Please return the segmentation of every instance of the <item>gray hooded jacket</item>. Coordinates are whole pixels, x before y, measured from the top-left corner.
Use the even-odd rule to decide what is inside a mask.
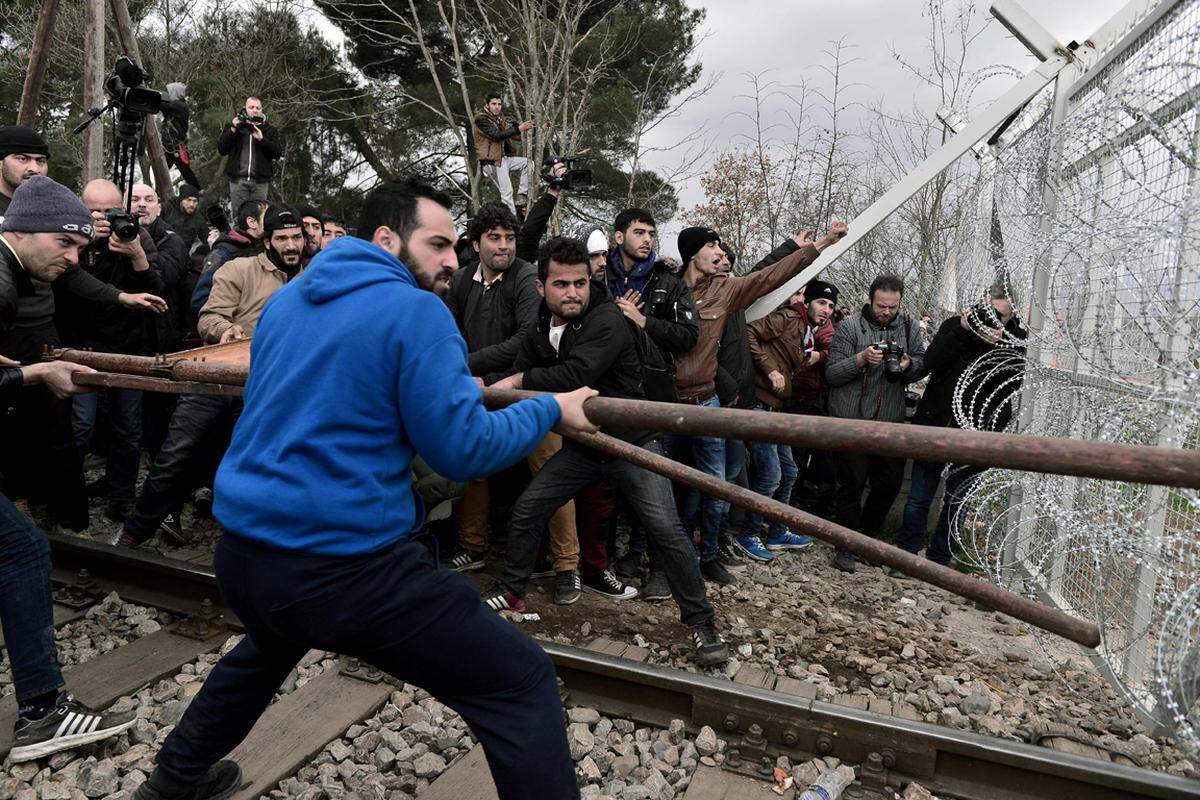
[[[925,347],[918,326],[900,314],[887,325],[881,325],[871,316],[869,306],[864,306],[861,314],[843,320],[838,326],[829,349],[825,376],[829,387],[829,414],[834,417],[895,422],[903,422],[905,418],[905,385],[922,374]],[[900,343],[912,362],[899,381],[892,382],[885,380],[883,364],[859,368],[855,355],[870,345],[884,340]]]

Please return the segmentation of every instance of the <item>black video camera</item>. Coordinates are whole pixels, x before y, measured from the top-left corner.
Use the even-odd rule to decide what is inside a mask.
[[[897,381],[905,369],[901,365],[901,361],[905,354],[904,350],[899,344],[889,340],[877,343],[871,346],[883,354],[884,378],[889,381]]]
[[[241,133],[250,133],[255,127],[263,124],[266,120],[265,115],[252,115],[248,113],[247,109],[243,107],[239,110],[235,116],[238,121],[237,131]]]
[[[128,56],[123,54],[116,61],[113,69],[104,80],[104,90],[122,118],[129,116],[139,118],[149,114],[157,114],[161,111],[162,97],[160,92],[144,87],[143,84],[149,79],[149,75]]]
[[[549,186],[572,190],[579,187],[591,186],[594,182],[592,170],[574,167],[578,159],[571,157],[551,155],[544,158],[543,165],[545,170],[541,177]],[[566,172],[560,176],[554,176],[553,171],[554,166],[560,163],[566,166]]]
[[[139,221],[123,208],[116,207],[105,210],[104,216],[111,226],[111,236],[118,241],[131,242],[139,237]]]

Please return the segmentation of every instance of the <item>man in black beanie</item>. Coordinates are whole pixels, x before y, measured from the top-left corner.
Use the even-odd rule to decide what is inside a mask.
[[[200,191],[187,183],[180,185],[177,197],[164,208],[162,217],[168,228],[180,237],[191,254],[199,244],[202,251],[207,251],[210,226],[204,216],[198,211]]]
[[[16,188],[33,175],[47,175],[48,169],[49,149],[44,139],[32,129],[22,126],[0,126],[0,220],[6,212]]]

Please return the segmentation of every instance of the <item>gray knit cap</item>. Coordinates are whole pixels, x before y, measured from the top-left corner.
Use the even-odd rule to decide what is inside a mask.
[[[64,186],[45,176],[36,175],[29,178],[14,191],[11,201],[0,225],[0,231],[31,232],[61,232],[76,233],[91,237],[93,231],[93,218],[80,199]]]

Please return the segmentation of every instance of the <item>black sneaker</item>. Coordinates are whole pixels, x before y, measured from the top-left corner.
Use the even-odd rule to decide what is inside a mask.
[[[643,558],[643,554],[632,550],[617,560],[614,566],[616,574],[622,577],[628,578],[637,576],[641,570]]]
[[[723,538],[720,543],[718,551],[718,559],[723,566],[727,569],[736,571],[745,569],[747,565],[745,561],[739,557],[738,552],[739,550],[730,540]]]
[[[103,515],[112,522],[123,523],[126,518],[132,510],[132,503],[127,500],[110,500],[107,504]]]
[[[727,569],[720,563],[719,558],[700,563],[700,571],[705,578],[722,586],[736,584],[738,579]]]
[[[159,532],[163,539],[177,545],[187,545],[189,541],[183,530],[181,514],[178,512],[172,512],[160,525]]]
[[[559,605],[571,605],[581,597],[581,580],[577,570],[572,569],[556,573],[554,602]]]
[[[43,718],[34,720],[19,717],[14,727],[13,744],[8,756],[11,762],[21,762],[40,758],[65,750],[99,741],[121,733],[133,725],[136,719],[135,711],[108,714],[95,711],[76,700],[69,694],[63,694],[54,709]]]
[[[206,487],[201,487],[194,492],[193,497],[193,504],[196,516],[204,518],[211,517],[213,502],[213,489]]]
[[[460,572],[466,572],[478,570],[485,566],[484,553],[474,553],[465,549],[461,549],[446,561],[444,565],[449,569]]]
[[[696,661],[699,666],[710,667],[724,664],[729,658],[728,648],[712,622],[708,622],[697,626],[691,629],[691,635],[696,651]]]
[[[832,565],[836,568],[847,573],[854,573],[856,569],[857,560],[851,552],[839,549],[835,554],[832,561]]]
[[[510,611],[521,613],[525,612],[525,605],[523,599],[518,597],[513,593],[499,587],[481,597],[482,602],[490,609],[497,612]]]
[[[530,579],[537,579],[541,578],[552,577],[556,575],[553,565],[550,561],[543,560],[536,563],[530,576]]]
[[[658,571],[653,571],[649,575],[642,589],[641,595],[644,600],[651,601],[669,600],[672,596],[672,593],[664,572]]]
[[[237,792],[241,787],[243,780],[241,768],[234,762],[229,760],[221,760],[211,767],[194,787],[181,794],[164,794],[156,790],[146,781],[140,784],[132,796],[132,800],[226,800]]]
[[[616,577],[612,570],[606,570],[596,575],[584,577],[582,581],[583,590],[616,601],[627,600],[637,597],[638,593],[637,589],[624,583]]]

